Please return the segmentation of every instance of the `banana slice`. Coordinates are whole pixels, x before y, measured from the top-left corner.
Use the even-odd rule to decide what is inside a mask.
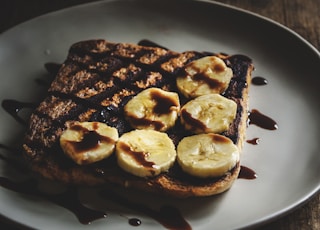
[[[224,92],[228,87],[231,79],[233,75],[232,69],[226,66],[226,65],[222,59],[215,56],[209,56],[193,61],[186,65],[184,73],[176,78],[177,86],[179,90],[185,97],[190,98],[194,98],[198,96],[215,93],[220,94]]]
[[[181,122],[186,129],[198,134],[201,133],[220,133],[229,129],[230,125],[236,117],[237,104],[233,101],[222,96],[218,94],[209,94],[207,95],[200,96],[190,101],[184,105],[181,109]]]
[[[68,128],[63,132],[60,138],[60,145],[66,155],[70,157],[74,161],[78,164],[81,165],[93,163],[101,160],[111,155],[115,148],[115,144],[118,139],[118,133],[117,129],[109,126],[103,123],[97,122],[75,122],[68,124]]]
[[[150,88],[141,92],[134,97],[125,105],[124,110],[125,115],[127,119],[133,128],[140,129],[151,129],[161,131],[165,131],[172,127],[175,123],[177,119],[180,107],[179,97],[177,93],[172,92],[168,92],[158,88]]]
[[[210,177],[217,177],[222,176],[225,174],[235,166],[239,160],[240,157],[238,149],[229,138],[218,134],[208,133],[210,134],[200,134],[192,136],[186,137],[179,142],[177,149],[177,160],[183,171],[189,174],[194,176],[203,178]]]
[[[167,135],[168,134],[153,130],[135,130],[130,132],[129,132],[122,135],[116,145],[116,154],[119,166],[124,170],[132,174],[140,177],[144,177],[155,176],[159,174],[168,170],[173,164],[176,158],[176,152],[175,147],[172,141]]]

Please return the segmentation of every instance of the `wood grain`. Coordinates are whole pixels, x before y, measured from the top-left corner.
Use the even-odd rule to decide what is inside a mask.
[[[235,6],[261,15],[271,19],[286,26],[296,32],[304,38],[319,50],[320,48],[320,0],[253,0],[216,0],[219,2]]]
[[[262,15],[286,26],[300,35],[316,48],[320,50],[320,0],[216,0],[219,2],[237,7]],[[2,0],[0,11],[0,33],[24,21],[45,13],[74,5],[88,2],[92,2],[95,0],[26,0]],[[290,213],[270,223],[266,223],[256,228],[263,230],[273,229],[288,230],[315,230],[320,229],[320,193],[318,193],[307,202],[300,207],[294,210]],[[4,218],[0,226],[3,229],[13,229],[11,225]]]

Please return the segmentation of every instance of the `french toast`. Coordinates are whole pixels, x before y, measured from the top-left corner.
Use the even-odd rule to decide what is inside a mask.
[[[244,139],[248,116],[248,93],[253,65],[251,59],[243,55],[237,55],[217,54],[209,52],[188,51],[180,53],[161,47],[146,46],[126,43],[115,43],[100,39],[79,42],[72,45],[65,61],[62,65],[48,90],[46,97],[32,113],[24,141],[25,159],[32,170],[47,178],[70,184],[94,186],[108,184],[182,198],[196,196],[209,196],[223,192],[230,188],[240,171],[240,163],[238,159],[235,165],[222,176],[199,178],[184,172],[176,161],[167,171],[154,176],[140,177],[125,171],[117,163],[117,156],[113,154],[107,158],[93,163],[79,165],[64,154],[60,142],[61,136],[72,122],[100,122],[117,129],[120,137],[134,129],[125,114],[124,107],[132,98],[144,90],[150,88],[157,88],[178,94],[182,106],[191,100],[177,90],[176,78],[184,71],[185,66],[192,62],[208,56],[217,56],[232,70],[232,77],[228,86],[221,95],[236,103],[236,115],[229,128],[219,134],[231,139],[241,152]],[[192,135],[192,131],[186,129],[179,120],[172,127],[164,131],[176,146],[185,137]]]

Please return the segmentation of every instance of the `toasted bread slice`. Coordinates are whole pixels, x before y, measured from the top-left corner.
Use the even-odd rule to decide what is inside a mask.
[[[169,91],[178,92],[176,85],[176,76],[186,64],[205,56],[214,55],[219,56],[233,71],[233,76],[228,88],[222,95],[237,102],[237,112],[236,117],[229,130],[221,134],[230,138],[241,150],[245,136],[248,116],[248,90],[253,66],[250,58],[243,55],[230,55],[191,51],[180,53],[169,50],[162,47],[152,47],[133,44],[119,43],[114,43],[103,40],[90,40],[77,43],[71,46],[68,56],[58,72],[49,89],[46,97],[32,114],[23,146],[25,151],[25,157],[32,170],[36,171],[44,177],[70,184],[85,185],[94,185],[113,184],[177,197],[206,196],[217,194],[227,190],[237,177],[240,170],[240,161],[235,167],[222,177],[201,179],[190,176],[183,172],[177,163],[167,172],[154,177],[143,178],[134,176],[124,171],[118,166],[114,155],[104,160],[88,165],[78,165],[64,155],[58,141],[66,127],[66,123],[72,121],[95,121],[102,122],[117,128],[120,135],[133,129],[123,115],[123,108],[130,98],[145,89],[151,87],[157,87]],[[166,132],[176,145],[183,137],[190,135],[178,122],[174,127]],[[182,104],[188,100],[180,95]]]

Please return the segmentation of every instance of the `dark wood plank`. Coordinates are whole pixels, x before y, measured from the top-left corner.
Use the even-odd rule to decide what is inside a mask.
[[[282,24],[296,32],[304,38],[319,50],[320,48],[320,0],[307,0],[309,1],[302,0],[261,0],[216,0],[219,2],[235,6],[261,15],[271,19]]]

